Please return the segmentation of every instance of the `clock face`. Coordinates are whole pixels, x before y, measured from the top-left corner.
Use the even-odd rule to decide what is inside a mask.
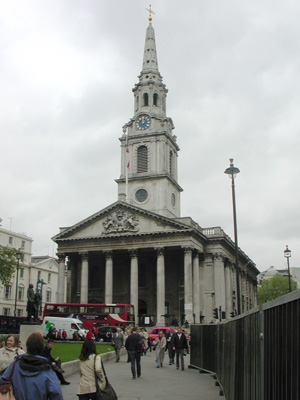
[[[137,131],[138,130],[145,130],[149,128],[151,122],[150,118],[146,115],[142,115],[138,117],[135,123]]]

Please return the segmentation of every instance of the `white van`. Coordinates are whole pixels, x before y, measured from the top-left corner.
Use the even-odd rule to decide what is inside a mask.
[[[73,333],[77,331],[80,337],[85,338],[86,334],[89,331],[83,327],[83,323],[79,320],[75,318],[65,318],[46,316],[43,321],[42,325],[43,331],[43,337],[46,338],[50,327],[51,325],[55,324],[55,325],[57,332],[61,329],[61,332],[66,331],[67,335],[66,339],[68,340],[72,340],[73,338]]]

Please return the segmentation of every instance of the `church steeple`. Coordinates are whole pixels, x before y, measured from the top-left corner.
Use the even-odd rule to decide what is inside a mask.
[[[177,181],[178,177],[177,162],[179,147],[176,142],[176,137],[173,133],[174,126],[171,118],[166,116],[166,98],[168,92],[158,68],[158,64],[154,29],[152,25],[152,16],[153,12],[150,7],[149,25],[146,31],[142,71],[138,77],[139,81],[132,90],[134,95],[134,116],[123,127],[124,135],[120,138],[122,150],[121,175],[117,181],[118,185],[119,198],[146,209],[170,217],[180,217],[180,194],[182,190]]]

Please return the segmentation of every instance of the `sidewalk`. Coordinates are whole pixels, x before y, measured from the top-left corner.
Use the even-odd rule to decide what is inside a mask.
[[[127,355],[122,355],[119,363],[115,363],[114,359],[105,362],[104,364],[108,378],[115,390],[120,400],[184,400],[220,400],[219,387],[215,387],[215,381],[210,374],[200,374],[198,370],[188,369],[189,356],[185,357],[185,371],[177,370],[174,365],[168,366],[168,356],[165,357],[164,367],[160,368],[156,368],[155,359],[155,352],[147,353],[147,355],[141,357],[141,377],[134,380],[131,379],[132,375],[130,365],[127,361]],[[79,398],[76,395],[77,387],[79,380],[79,372],[66,378],[72,383],[68,386],[61,386],[62,391],[64,396],[64,400],[75,400]]]

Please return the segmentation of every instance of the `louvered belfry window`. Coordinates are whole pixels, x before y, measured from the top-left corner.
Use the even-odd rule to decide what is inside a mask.
[[[173,161],[174,163],[173,159],[173,155],[172,151],[170,151],[169,166],[170,175],[173,176],[174,174],[174,170]]]
[[[143,145],[139,147],[137,151],[137,172],[140,173],[147,172],[148,170],[148,147]]]

